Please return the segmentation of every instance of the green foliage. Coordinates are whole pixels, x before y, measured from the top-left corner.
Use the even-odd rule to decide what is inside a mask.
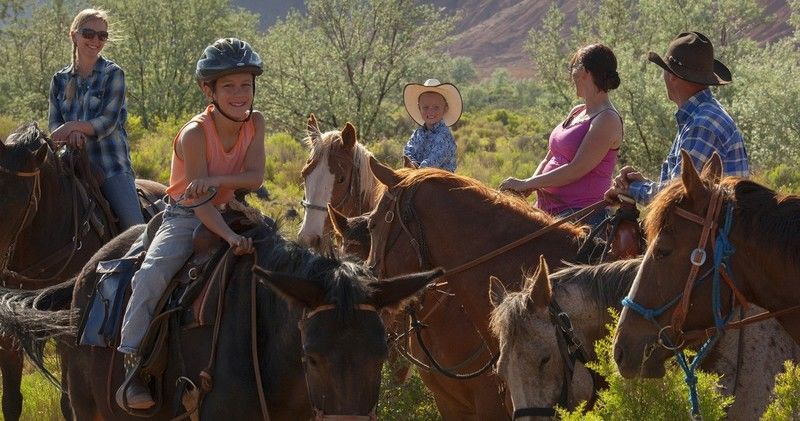
[[[393,125],[387,117],[401,101],[402,89],[405,83],[445,73],[444,64],[450,64],[439,52],[449,43],[454,20],[433,6],[408,1],[382,0],[309,0],[307,17],[295,12],[271,28],[263,41],[258,47],[265,57],[264,89],[260,90],[258,102],[272,128],[295,133],[305,129],[300,123],[313,111],[325,127],[340,127],[347,121],[353,121],[364,139]]]
[[[761,419],[765,421],[796,421],[800,420],[800,369],[793,361],[784,361],[785,372],[777,375],[775,388],[773,394],[773,400],[767,408]]]
[[[174,117],[163,120],[154,120],[152,132],[147,130],[143,127],[142,119],[134,115],[128,122],[129,140],[131,147],[131,158],[135,172],[138,178],[145,178],[168,184],[170,172],[173,140],[182,126],[190,118],[186,116],[181,118]]]
[[[606,325],[609,333],[605,338],[595,343],[596,361],[586,364],[605,378],[609,385],[608,389],[599,392],[599,398],[593,410],[584,414],[581,407],[571,412],[562,409],[558,410],[561,419],[566,421],[595,420],[668,420],[685,421],[689,415],[688,390],[683,378],[684,374],[680,368],[670,360],[667,366],[667,373],[663,379],[640,379],[628,380],[619,375],[613,355],[613,333],[618,320],[618,314],[610,309],[613,321]],[[701,411],[704,420],[721,420],[726,418],[725,408],[733,402],[733,398],[723,396],[718,389],[719,375],[697,371],[698,381],[697,385]]]
[[[433,421],[441,419],[432,397],[422,382],[415,370],[409,380],[400,386],[392,383],[392,375],[388,367],[384,364],[381,383],[381,393],[379,398],[377,415],[379,419],[402,421]]]

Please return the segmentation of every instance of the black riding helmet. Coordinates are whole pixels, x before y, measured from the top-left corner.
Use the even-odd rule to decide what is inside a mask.
[[[261,58],[247,42],[234,38],[222,38],[207,46],[197,63],[196,68],[196,77],[198,81],[205,82],[209,82],[228,74],[243,72],[251,73],[255,76],[260,75],[263,71]]]
[[[236,73],[249,73],[253,75],[253,94],[255,98],[255,77],[263,73],[261,58],[247,42],[234,38],[221,38],[205,48],[196,66],[196,79],[201,83],[209,83],[213,89],[212,82],[225,75]],[[236,120],[225,113],[217,103],[213,101],[214,106],[222,115],[231,120],[243,122],[248,120],[252,114],[252,103],[248,117],[244,120]]]

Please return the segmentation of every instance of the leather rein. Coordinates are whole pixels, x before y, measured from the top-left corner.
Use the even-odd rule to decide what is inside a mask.
[[[387,238],[376,250],[381,250],[380,256],[373,264],[373,269],[382,276],[385,272],[386,255],[403,233],[407,236],[412,247],[415,251],[420,268],[425,269],[425,262],[429,261],[424,233],[424,229],[420,231],[419,240],[409,229],[404,216],[414,217],[411,203],[418,184],[410,187],[406,204],[407,212],[403,212],[401,204],[405,190],[394,192],[387,190],[383,193],[393,202],[389,209],[384,215],[384,221],[390,225],[397,218],[400,229],[395,237],[389,241],[390,230],[387,230]],[[403,356],[416,365],[428,370],[434,370],[447,377],[462,380],[478,377],[496,365],[499,354],[492,355],[490,348],[478,330],[476,331],[483,341],[483,346],[456,367],[462,366],[469,362],[484,349],[489,350],[491,357],[487,363],[474,372],[463,374],[451,372],[451,368],[444,368],[434,357],[422,338],[421,329],[427,326],[417,319],[415,312],[412,308],[409,312],[411,319],[411,325],[421,349],[430,362],[427,366],[408,352],[399,351]],[[546,234],[567,222],[574,221],[579,221],[598,209],[606,205],[606,201],[600,201],[571,215],[562,218],[551,224],[491,252],[464,263],[454,268],[445,270],[443,277],[451,276],[468,270]],[[426,316],[432,314],[444,300],[440,300]],[[408,333],[404,333],[394,338],[395,342]],[[447,281],[436,285],[446,285]],[[454,295],[449,293],[444,298]],[[420,225],[420,221],[416,220],[416,224]]]
[[[72,261],[76,253],[82,249],[82,240],[94,225],[100,239],[104,237],[104,232],[98,229],[92,218],[96,202],[90,199],[86,189],[79,178],[75,174],[75,165],[81,165],[85,177],[89,177],[88,156],[82,156],[76,160],[72,154],[70,162],[71,170],[69,174],[72,187],[72,236],[70,241],[58,250],[39,261],[20,271],[14,271],[7,268],[13,257],[19,235],[32,221],[33,216],[38,212],[41,199],[41,169],[37,168],[33,171],[26,172],[16,171],[0,166],[0,171],[19,177],[33,178],[32,186],[23,221],[18,228],[6,252],[6,258],[0,273],[4,287],[8,284],[12,287],[23,289],[36,289],[59,278]],[[46,278],[35,278],[36,274],[41,274],[55,266],[55,263],[64,262],[56,273]],[[43,165],[54,152],[49,142],[45,144],[49,149]],[[84,216],[80,218],[79,202],[84,203]]]

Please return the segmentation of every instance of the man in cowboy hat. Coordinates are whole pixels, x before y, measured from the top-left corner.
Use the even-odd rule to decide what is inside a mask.
[[[749,163],[742,135],[731,117],[713,96],[708,86],[727,85],[732,80],[730,71],[724,64],[714,58],[713,44],[706,36],[698,32],[685,32],[677,36],[670,44],[666,55],[662,57],[651,51],[648,59],[662,68],[668,97],[679,107],[675,115],[677,122],[678,130],[670,151],[662,166],[658,183],[647,179],[639,172],[630,166],[624,167],[614,181],[614,186],[604,195],[607,199],[615,201],[620,193],[634,198],[638,203],[647,204],[652,198],[667,182],[680,175],[681,165],[681,149],[686,150],[692,158],[695,168],[700,168],[716,151],[722,159],[724,174],[745,177],[749,176]]]
[[[412,134],[404,149],[404,153],[416,167],[437,167],[454,173],[456,167],[456,144],[449,127],[456,123],[460,117],[462,110],[462,101],[459,91],[452,83],[441,83],[435,79],[427,79],[424,84],[412,83],[406,85],[404,89],[404,104],[407,111],[413,120],[420,125]]]

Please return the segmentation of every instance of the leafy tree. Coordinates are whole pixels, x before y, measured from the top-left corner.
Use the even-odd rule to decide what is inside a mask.
[[[188,0],[179,2],[139,0],[100,0],[100,6],[108,10],[112,18],[119,23],[117,36],[119,40],[109,47],[109,54],[126,72],[126,78],[129,109],[132,113],[141,116],[144,127],[153,128],[157,119],[165,119],[198,112],[205,101],[195,83],[194,71],[197,60],[206,46],[220,37],[237,37],[253,43],[257,36],[258,15],[232,7],[229,0]]]
[[[443,74],[449,61],[442,51],[450,43],[455,18],[446,16],[436,8],[409,0],[308,0],[308,16],[294,12],[270,29],[263,43],[260,47],[266,57],[265,88],[260,91],[259,103],[272,127],[296,133],[304,128],[305,117],[313,111],[326,127],[340,127],[347,121],[355,122],[362,138],[368,139],[390,127],[390,115],[400,102],[402,86],[407,82]]]
[[[800,370],[794,362],[785,360],[784,364],[785,372],[776,376],[776,383],[773,395],[773,400],[767,408],[761,419],[773,421],[795,421],[800,420]]]

